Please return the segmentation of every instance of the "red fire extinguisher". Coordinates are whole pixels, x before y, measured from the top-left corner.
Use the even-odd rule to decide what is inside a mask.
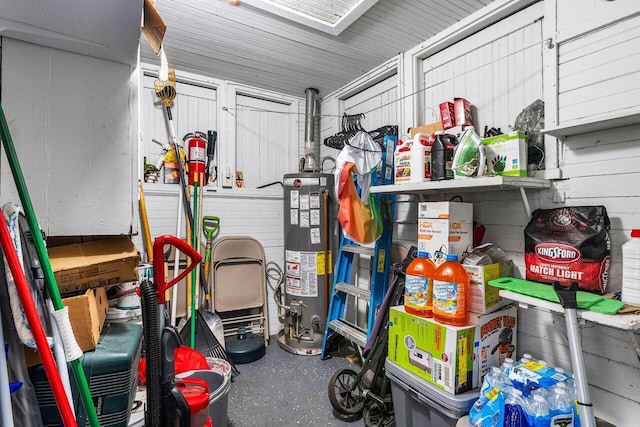
[[[184,137],[187,139],[189,170],[189,185],[194,185],[195,177],[198,173],[198,183],[202,184],[206,166],[206,137],[203,137],[201,132],[197,132]]]

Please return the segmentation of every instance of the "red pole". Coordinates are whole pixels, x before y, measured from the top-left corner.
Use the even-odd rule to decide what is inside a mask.
[[[66,427],[77,427],[77,423],[75,417],[68,400],[43,328],[30,292],[29,287],[14,247],[4,215],[0,214],[0,243],[15,282],[17,291],[25,311],[25,314],[36,343],[39,354],[42,360],[45,371],[49,381],[63,422]]]

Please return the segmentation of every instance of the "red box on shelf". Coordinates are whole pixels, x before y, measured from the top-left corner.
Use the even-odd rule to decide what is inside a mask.
[[[463,98],[454,98],[454,107],[455,121],[455,125],[460,126],[471,126],[473,125],[471,109],[471,105],[469,101]]]
[[[442,125],[445,130],[456,126],[456,120],[454,111],[454,104],[450,102],[444,102],[439,104]]]

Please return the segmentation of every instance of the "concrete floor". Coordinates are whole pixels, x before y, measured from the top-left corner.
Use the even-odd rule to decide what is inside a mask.
[[[251,363],[237,365],[241,375],[235,376],[231,384],[228,397],[228,426],[239,427],[272,427],[303,426],[321,427],[328,426],[350,426],[357,427],[364,426],[362,419],[351,423],[344,422],[334,417],[332,413],[333,409],[328,399],[328,381],[335,371],[344,368],[350,368],[358,372],[360,367],[341,357],[334,357],[322,361],[319,356],[295,355],[281,348],[276,337],[272,337],[263,357]]]

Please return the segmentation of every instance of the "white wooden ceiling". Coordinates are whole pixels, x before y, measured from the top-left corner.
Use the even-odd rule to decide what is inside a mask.
[[[240,0],[235,7],[230,0],[156,0],[156,7],[167,25],[164,47],[169,63],[178,70],[195,73],[297,96],[304,96],[304,89],[311,87],[319,89],[321,97],[327,95],[393,57],[417,45],[495,0]],[[139,31],[143,0],[0,0],[0,35],[125,63],[135,64],[139,40],[142,61],[158,67],[160,61]]]
[[[325,29],[314,28],[302,18],[296,23],[291,16],[282,16],[258,4],[261,0],[247,0],[235,6],[226,0],[156,0],[156,7],[167,26],[163,45],[169,62],[179,71],[186,71],[303,97],[304,89],[311,87],[319,89],[321,97],[341,87],[400,53],[413,47],[488,4],[494,0],[381,0],[366,3],[363,7],[369,7],[362,15],[336,35]],[[346,7],[360,2],[348,0],[305,0],[295,1],[283,0],[279,3],[298,4],[301,10],[317,4],[316,19],[320,21],[324,19],[331,25],[329,17],[322,18],[322,10],[335,6]],[[141,39],[141,60],[159,67],[159,59],[145,40]],[[344,7],[338,14],[346,14]]]

